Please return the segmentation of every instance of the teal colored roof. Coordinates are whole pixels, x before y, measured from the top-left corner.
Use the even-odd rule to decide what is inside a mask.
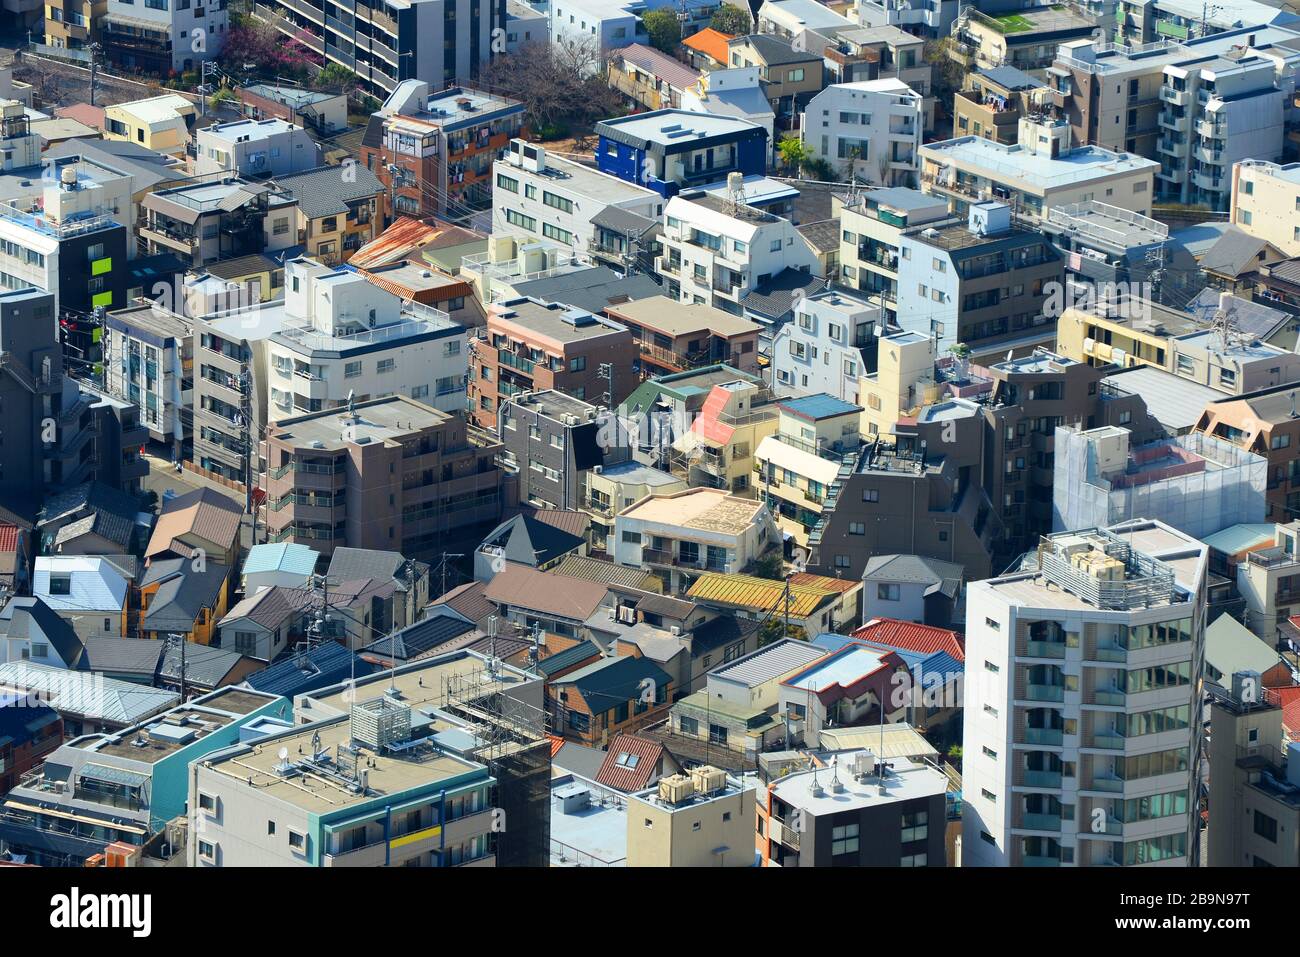
[[[254,546],[249,551],[243,570],[244,574],[273,571],[289,572],[306,576],[311,575],[315,569],[319,553],[308,546],[296,543],[268,543]]]
[[[778,404],[782,410],[809,420],[818,420],[853,413],[861,412],[861,407],[824,393],[791,399],[781,400]]]
[[[1251,548],[1273,543],[1275,526],[1270,523],[1244,523],[1230,526],[1203,539],[1206,545],[1228,555],[1234,555]]]

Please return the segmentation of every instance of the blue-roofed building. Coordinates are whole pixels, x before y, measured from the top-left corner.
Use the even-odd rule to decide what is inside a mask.
[[[288,542],[256,544],[248,552],[242,571],[244,593],[251,596],[263,588],[278,585],[289,587],[299,587],[305,584],[315,571],[320,556],[319,552],[304,544]]]
[[[79,866],[114,841],[143,846],[172,819],[186,812],[190,764],[240,741],[241,728],[264,715],[287,719],[291,705],[285,699],[244,688],[223,688],[175,707],[140,724],[111,734],[82,736],[64,744],[48,756],[39,774],[13,789],[0,807],[0,838],[13,852],[27,855],[29,862],[47,866]],[[76,839],[54,850],[48,839],[53,834]],[[89,826],[70,830],[69,823]]]
[[[686,188],[701,187],[725,179],[730,172],[738,171],[746,175],[761,175],[766,172],[769,150],[767,130],[742,119],[678,110],[659,110],[601,121],[596,127],[599,140],[595,156],[598,169],[625,181],[641,185],[669,198]]]
[[[307,651],[294,654],[267,668],[250,676],[245,682],[246,686],[260,692],[281,696],[292,701],[295,695],[307,693],[344,681],[366,677],[378,670],[378,665],[356,655],[337,642],[327,641]]]

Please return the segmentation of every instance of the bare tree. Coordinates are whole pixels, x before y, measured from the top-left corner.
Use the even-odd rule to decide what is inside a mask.
[[[620,113],[620,96],[607,83],[607,66],[594,41],[561,40],[553,44],[537,43],[523,45],[515,53],[497,56],[481,71],[480,82],[490,91],[519,100],[525,105],[525,120],[530,129],[539,134],[558,133],[568,129],[575,134],[587,133],[594,122]]]

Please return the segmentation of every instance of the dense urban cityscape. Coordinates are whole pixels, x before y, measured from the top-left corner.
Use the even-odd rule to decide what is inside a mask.
[[[410,0],[3,0],[0,35],[0,869],[78,868],[83,887],[112,888],[94,869],[365,868],[1247,868],[1300,866],[1300,10],[1279,2],[1145,0]],[[64,882],[50,926],[149,928],[137,917]],[[1187,901],[1139,882],[1114,916]]]

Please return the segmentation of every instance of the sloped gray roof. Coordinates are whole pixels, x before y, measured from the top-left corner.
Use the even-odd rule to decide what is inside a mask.
[[[607,206],[589,220],[593,225],[623,234],[639,237],[659,226],[659,221],[655,220],[617,206]]]
[[[187,559],[175,560],[185,564],[184,570],[172,568],[169,575],[164,577],[149,605],[143,620],[143,628],[152,631],[173,630],[183,632],[190,632],[202,608],[214,608],[219,594],[227,579],[229,570],[227,566],[209,561],[201,571],[194,569]],[[153,571],[155,565],[151,565],[149,571]]]
[[[220,687],[223,681],[242,660],[244,656],[232,650],[187,642],[185,650],[185,683],[211,688]],[[172,681],[180,681],[181,651],[169,642],[159,672],[159,677]]]
[[[651,47],[635,43],[619,50],[617,54],[623,59],[652,74],[677,89],[682,90],[694,85],[700,78],[699,72],[692,69],[673,58]]]
[[[83,670],[147,676],[152,680],[164,647],[164,643],[153,639],[116,638],[112,637],[93,636],[84,638],[85,653],[81,662]]]
[[[757,286],[741,303],[745,309],[767,318],[778,319],[791,311],[796,291],[801,290],[805,296],[811,296],[831,286],[830,281],[798,270],[787,268]]]
[[[803,62],[819,57],[810,51],[795,51],[791,43],[776,36],[767,34],[752,34],[732,41],[731,43],[747,42],[764,61],[768,66]]]
[[[1246,271],[1255,264],[1257,255],[1268,245],[1266,241],[1251,235],[1234,226],[1229,226],[1222,235],[1203,255],[1199,264],[1202,269],[1233,277],[1237,276]]]
[[[502,548],[504,558],[508,561],[535,567],[543,565],[580,547],[585,540],[556,527],[523,515],[517,515],[502,523],[484,539],[483,544]]]
[[[964,570],[962,565],[911,554],[888,554],[871,557],[866,564],[863,574],[864,581],[910,582],[930,586],[936,586],[949,596],[957,594]]]
[[[372,197],[383,191],[383,185],[371,171],[358,163],[347,165],[327,165],[311,170],[278,177],[274,181],[282,187],[291,191],[298,200],[304,215],[311,219],[346,214],[349,203]]]
[[[84,645],[72,626],[38,597],[17,597],[11,599],[0,612],[0,636],[10,639],[48,641],[54,648],[63,662],[71,668],[77,667],[84,652]]]
[[[399,552],[349,547],[341,547],[334,550],[326,575],[332,580],[339,582],[361,581],[369,579],[384,582],[399,580],[404,589],[405,579],[403,575],[399,578],[405,559]]]

